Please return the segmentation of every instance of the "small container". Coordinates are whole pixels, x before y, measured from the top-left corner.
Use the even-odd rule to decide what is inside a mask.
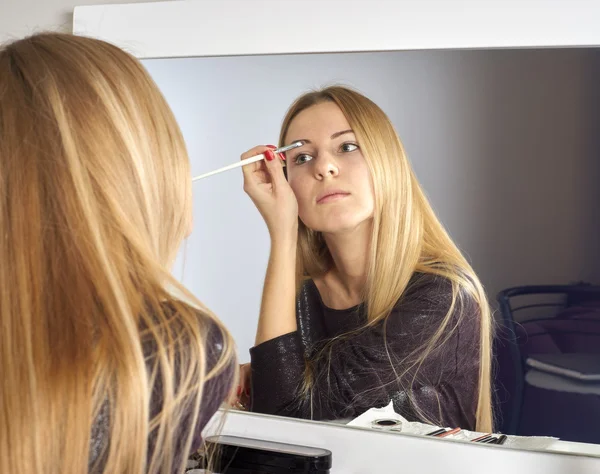
[[[332,464],[332,452],[325,449],[231,436],[213,436],[205,439],[205,451],[214,453],[212,469],[217,474],[329,474]]]
[[[400,432],[402,431],[402,424],[401,420],[390,418],[385,418],[381,419],[378,419],[371,422],[371,427],[375,429]]]

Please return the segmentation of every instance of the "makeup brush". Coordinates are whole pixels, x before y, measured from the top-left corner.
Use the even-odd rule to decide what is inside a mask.
[[[245,159],[210,172],[192,178],[192,181],[196,181],[225,171],[257,162],[266,158],[264,154],[260,154]],[[289,145],[273,150],[274,154],[280,153],[284,153],[292,149],[297,148],[303,145],[305,143],[302,141],[297,141]]]

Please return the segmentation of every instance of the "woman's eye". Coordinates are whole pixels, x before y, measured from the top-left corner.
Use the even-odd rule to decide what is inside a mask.
[[[295,161],[294,159],[295,164],[299,165],[307,162],[311,160],[312,158],[310,155],[306,154],[300,154],[296,156]]]
[[[344,143],[343,145],[342,143],[341,150],[344,152],[350,152],[354,151],[358,149],[358,147],[356,144],[352,143]]]

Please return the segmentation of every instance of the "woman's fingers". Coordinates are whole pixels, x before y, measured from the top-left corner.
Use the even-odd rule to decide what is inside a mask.
[[[274,151],[275,146],[267,146],[255,147],[242,155],[242,159],[264,153],[265,158],[252,165],[244,166],[244,190],[252,200],[265,221],[272,238],[276,234],[283,233],[287,235],[289,231],[296,232],[298,216],[298,208],[297,201],[292,189],[286,179],[283,170],[281,155],[277,156]]]
[[[228,401],[230,406],[242,410],[247,410],[250,406],[250,364],[248,363],[240,366],[239,375],[239,379],[237,387],[233,391],[232,395]]]
[[[242,166],[242,168],[244,179],[244,191],[251,196],[255,193],[256,188],[262,185],[270,183],[270,176],[265,163],[265,158],[257,162]],[[249,150],[241,155],[241,160],[262,154],[267,158],[269,150],[273,149],[274,146],[264,145],[266,146],[257,146]]]
[[[273,149],[271,145],[262,145],[260,146],[256,146],[242,154],[240,158],[242,161],[244,160],[261,154],[266,156],[266,152]],[[249,176],[255,171],[260,169],[264,169],[264,160],[259,160],[259,161],[242,166],[243,171],[245,176]]]
[[[280,153],[278,157],[272,150],[267,150],[266,155],[265,165],[270,177],[270,179],[274,186],[274,191],[276,191],[276,187],[284,184],[288,186],[288,184],[283,171],[283,164],[280,158],[281,154]]]

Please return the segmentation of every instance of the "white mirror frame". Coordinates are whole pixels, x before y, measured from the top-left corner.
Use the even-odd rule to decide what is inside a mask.
[[[160,2],[75,7],[73,33],[104,39],[126,49],[140,59],[174,57],[375,51],[433,49],[449,49],[600,46],[600,1],[594,0],[313,0],[261,0],[176,0]]]
[[[75,7],[73,29],[74,34],[104,39],[128,51],[140,59],[190,57],[444,49],[533,48],[556,47],[600,47],[600,0],[317,0],[237,0],[174,0],[161,2]],[[561,447],[564,454],[487,448],[480,446],[456,446],[450,441],[434,441],[428,439],[343,430],[340,426],[232,412],[226,418],[222,433],[330,448],[334,454],[333,474],[363,472],[396,472],[400,464],[404,471],[439,473],[456,472],[469,473],[544,472],[550,474],[600,472],[600,459],[597,446],[590,445],[582,453],[574,443],[564,443]]]

